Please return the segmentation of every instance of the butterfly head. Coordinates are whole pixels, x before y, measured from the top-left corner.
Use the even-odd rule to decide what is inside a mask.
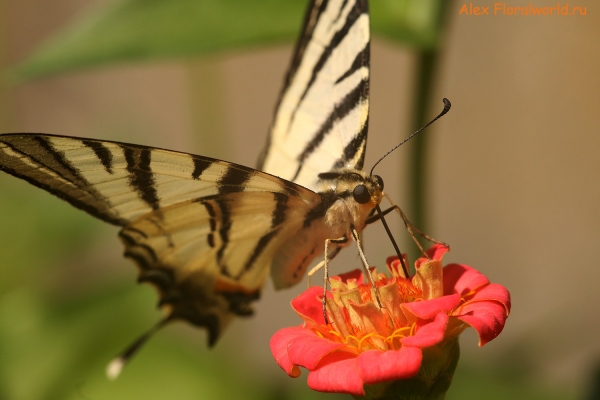
[[[359,207],[363,207],[369,210],[378,205],[382,201],[384,184],[382,178],[377,175],[370,176],[364,172],[356,170],[339,170],[326,173],[319,174],[322,191],[329,190],[333,191],[339,198],[351,199],[355,201]]]

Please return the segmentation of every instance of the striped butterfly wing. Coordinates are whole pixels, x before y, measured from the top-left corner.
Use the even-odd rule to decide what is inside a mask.
[[[368,121],[370,40],[368,6],[367,0],[313,0],[305,17],[304,27],[296,47],[279,101],[267,145],[259,162],[259,169],[292,181],[308,188],[315,189],[319,174],[341,168],[362,169],[366,147]]]
[[[119,235],[125,246],[125,255],[133,259],[139,267],[139,280],[154,284],[159,291],[160,304],[169,310],[165,321],[177,318],[208,328],[210,345],[214,343],[232,316],[251,314],[251,301],[256,300],[270,267],[275,287],[282,288],[298,283],[311,260],[324,253],[324,240],[348,235],[351,224],[361,231],[369,210],[358,211],[365,205],[352,204],[351,193],[358,181],[378,186],[371,178],[354,171],[362,169],[367,138],[369,75],[369,21],[367,0],[313,0],[310,5],[278,105],[268,142],[259,162],[263,172],[212,158],[123,143],[37,134],[0,134],[0,169],[44,189],[96,217],[123,228]],[[315,193],[320,173],[344,169],[345,185],[337,182],[320,193]],[[150,330],[122,354],[111,367],[111,375],[116,375],[124,363],[154,330]],[[337,246],[330,254],[337,254]]]
[[[168,306],[171,318],[181,318],[208,328],[210,344],[214,343],[232,315],[247,315],[251,313],[250,302],[257,299],[271,260],[280,245],[302,227],[303,220],[299,216],[321,200],[316,193],[271,175],[246,167],[205,157],[136,145],[87,139],[35,134],[0,134],[0,170],[21,178],[61,198],[92,215],[112,224],[123,227],[119,235],[125,246],[125,255],[133,259],[139,267],[139,279],[154,284],[159,290],[160,304]]]

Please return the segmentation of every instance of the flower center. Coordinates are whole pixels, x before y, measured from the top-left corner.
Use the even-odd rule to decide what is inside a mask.
[[[370,284],[360,283],[353,279],[339,280],[332,282],[332,297],[326,299],[329,324],[314,328],[321,336],[346,345],[355,349],[356,353],[374,349],[383,350],[396,350],[402,347],[401,339],[414,335],[416,329],[415,320],[411,315],[405,315],[402,304],[422,300],[422,291],[408,280],[400,277],[389,278],[384,274],[378,274],[373,271],[379,298],[381,302],[381,309],[376,301],[375,290]]]
[[[364,351],[376,349],[381,350],[399,350],[402,345],[400,340],[406,337],[414,335],[415,325],[414,323],[409,326],[402,327],[395,330],[389,335],[385,336],[377,332],[370,332],[361,336],[352,334],[345,336],[341,335],[336,329],[328,329],[328,333],[331,335],[330,338],[354,348],[358,354]],[[315,331],[319,336],[324,337],[319,331]]]

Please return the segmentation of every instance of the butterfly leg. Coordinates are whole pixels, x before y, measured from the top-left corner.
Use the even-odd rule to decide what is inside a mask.
[[[328,249],[330,243],[337,244],[343,244],[348,242],[348,236],[344,236],[337,239],[326,239],[325,241],[324,260],[316,266],[309,272],[313,274],[320,269],[324,267],[323,297],[322,302],[323,314],[326,324],[329,324],[326,311],[326,299],[327,285],[329,281],[329,275],[328,266],[329,260],[333,258],[339,251],[339,247],[334,251],[330,257]]]
[[[375,295],[379,308],[383,308],[382,307],[379,297],[378,291],[373,278],[370,266],[363,251],[359,234],[353,226],[351,226],[351,232],[354,239],[357,245],[358,251],[361,259],[367,276],[372,286],[375,290]]]
[[[322,260],[309,271],[307,275],[307,288],[310,288],[310,280],[313,275],[317,272],[324,267],[325,261],[326,260]]]
[[[325,263],[325,259],[321,261],[310,270],[307,275],[307,288],[311,287],[310,286],[310,281],[313,275],[324,267]],[[334,251],[328,256],[329,260],[331,260],[339,253],[341,249],[340,247],[336,247]]]
[[[426,234],[420,230],[410,222],[399,206],[394,204],[387,209],[382,211],[381,215],[386,215],[390,212],[394,210],[398,212],[402,219],[409,234],[423,255],[427,257],[425,250],[423,248],[417,239],[414,233],[415,232],[430,242],[440,244],[446,247],[450,248],[449,244],[438,240]],[[365,225],[367,225],[377,221],[381,219],[380,214],[374,214],[365,220]],[[393,204],[387,195],[389,201]]]

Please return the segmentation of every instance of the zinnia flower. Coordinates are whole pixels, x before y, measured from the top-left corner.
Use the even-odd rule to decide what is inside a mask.
[[[427,258],[420,258],[415,262],[416,274],[408,280],[402,271],[398,257],[389,257],[386,263],[392,277],[372,270],[377,289],[377,296],[371,284],[363,282],[363,274],[359,269],[330,279],[331,289],[326,298],[327,324],[323,315],[321,287],[311,287],[292,301],[292,307],[304,321],[304,325],[281,329],[271,339],[271,351],[278,364],[292,377],[299,377],[301,366],[309,371],[308,386],[317,391],[345,393],[370,398],[442,398],[449,387],[459,356],[458,335],[470,325],[479,333],[479,346],[483,345],[500,334],[510,311],[510,295],[503,286],[490,283],[484,275],[466,265],[452,264],[442,268],[441,259],[448,249],[441,245],[435,245],[427,251]]]

